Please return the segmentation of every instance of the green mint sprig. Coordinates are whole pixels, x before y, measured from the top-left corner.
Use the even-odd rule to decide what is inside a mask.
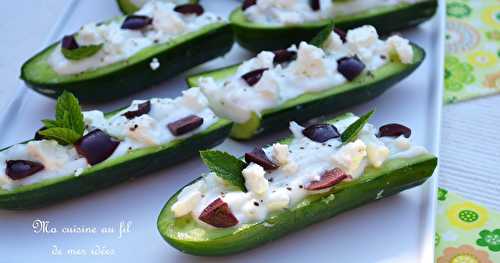
[[[245,182],[241,171],[246,167],[246,163],[239,159],[225,152],[213,150],[203,150],[205,151],[200,151],[200,155],[203,161],[211,171],[221,178],[228,182],[232,185],[237,187],[244,192],[246,192]]]
[[[72,93],[64,91],[58,98],[56,103],[55,120],[46,119],[41,121],[46,129],[38,132],[43,138],[55,140],[62,145],[73,144],[82,137],[85,129],[85,125],[83,115],[77,98]]]

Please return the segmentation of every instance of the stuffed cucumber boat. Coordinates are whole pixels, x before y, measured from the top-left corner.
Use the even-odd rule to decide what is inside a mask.
[[[331,31],[327,28],[310,44],[303,42],[296,46],[271,52],[263,51],[254,58],[237,65],[189,77],[187,81],[191,87],[199,87],[207,97],[211,106],[218,115],[230,119],[235,123],[231,135],[234,139],[248,139],[261,132],[283,128],[292,120],[302,121],[369,100],[381,94],[390,87],[410,74],[421,64],[425,56],[424,50],[400,36],[392,36],[385,40],[380,40],[374,26],[363,26],[344,33],[339,30]]]
[[[134,101],[129,107],[107,114],[97,111],[80,112],[77,99],[65,91],[58,100],[55,120],[43,120],[44,128],[38,131],[34,140],[14,145],[0,151],[0,208],[9,209],[24,209],[42,206],[68,198],[78,196],[175,164],[196,154],[199,150],[209,148],[222,142],[228,135],[232,122],[217,117],[209,108],[206,99],[198,89],[190,89],[175,99],[163,98],[155,98],[145,101]]]
[[[147,3],[151,0],[116,0],[119,7],[121,11],[125,14],[131,14],[137,11]],[[196,0],[159,0],[162,1],[169,2],[178,5],[197,3],[199,2]]]
[[[56,97],[64,90],[70,91],[83,102],[104,101],[124,96],[151,86],[176,75],[183,71],[224,54],[229,51],[233,43],[233,35],[230,26],[221,18],[204,10],[200,5],[194,4],[195,8],[182,8],[185,6],[161,1],[151,1],[144,5],[140,10],[129,16],[116,18],[105,23],[91,23],[83,26],[78,32],[66,36],[59,42],[53,44],[30,59],[22,66],[21,77],[28,85],[36,91],[47,96]]]
[[[202,158],[212,172],[204,175],[183,188],[168,201],[159,215],[157,224],[160,233],[169,244],[183,252],[196,255],[226,255],[250,249],[312,224],[332,217],[342,212],[422,184],[432,175],[437,163],[437,158],[428,152],[424,147],[413,145],[409,138],[412,131],[404,125],[391,123],[377,129],[366,122],[371,113],[358,118],[350,113],[336,119],[304,127],[293,122],[289,125],[294,136],[267,147],[255,149],[245,154],[245,162],[221,151],[202,151]]]
[[[383,34],[414,26],[432,17],[437,9],[438,0],[396,0],[392,1],[364,0],[333,1],[329,0],[297,0],[291,1],[269,0],[245,0],[242,5],[232,12],[229,19],[233,27],[237,42],[245,48],[253,51],[270,50],[288,47],[292,44],[297,44],[301,41],[309,41],[327,24],[332,21],[340,28],[345,30],[367,24],[375,26],[379,32]]]

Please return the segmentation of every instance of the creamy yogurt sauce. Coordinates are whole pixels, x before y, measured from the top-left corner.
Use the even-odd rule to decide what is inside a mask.
[[[337,59],[356,56],[366,65],[364,71],[373,71],[389,63],[389,55],[393,53],[404,63],[413,63],[413,50],[408,40],[397,36],[393,36],[384,41],[379,39],[376,29],[371,26],[363,26],[347,32],[345,44],[337,33],[332,32],[322,49],[304,42],[300,43],[299,47],[293,46],[287,50],[297,52],[297,59],[285,64],[273,64],[274,53],[267,51],[260,52],[256,57],[242,63],[232,77],[224,80],[216,80],[210,77],[200,78],[199,85],[209,100],[210,105],[219,115],[230,119],[237,123],[243,123],[250,119],[252,111],[260,116],[263,111],[280,105],[305,93],[312,92],[319,92],[346,83],[346,79],[337,69]],[[251,86],[240,77],[244,74],[260,68],[268,68],[263,74],[261,78],[255,85]]]
[[[80,46],[104,44],[98,53],[90,57],[80,60],[70,60],[65,57],[61,50],[61,44],[58,44],[48,59],[48,62],[55,72],[62,75],[74,74],[96,69],[113,63],[125,60],[142,50],[153,45],[159,45],[168,42],[177,37],[200,29],[212,23],[222,21],[222,19],[211,13],[205,12],[199,16],[192,14],[185,15],[174,11],[175,4],[169,2],[159,1],[150,1],[143,6],[135,15],[142,15],[150,17],[153,19],[152,25],[143,30],[138,30],[120,29],[125,18],[121,18],[104,24],[92,23],[83,26],[77,33],[75,37]]]
[[[374,8],[402,4],[412,4],[417,2],[421,2],[424,0],[354,0],[333,2],[332,0],[320,0],[320,10],[312,10],[310,0],[257,0],[256,4],[245,9],[244,13],[247,19],[253,22],[257,23],[275,25],[298,24],[302,23],[334,18],[338,16],[342,16],[349,15],[369,10]]]
[[[125,155],[128,151],[167,143],[176,139],[186,138],[203,131],[220,120],[209,108],[207,100],[198,89],[190,89],[183,92],[183,95],[174,99],[166,98],[154,98],[150,100],[150,112],[129,120],[123,115],[125,112],[137,110],[139,104],[146,101],[136,100],[128,107],[119,112],[112,117],[106,118],[102,111],[91,111],[83,112],[86,128],[85,134],[99,128],[107,134],[120,141],[120,143],[113,153],[106,160],[113,159]],[[52,140],[40,140],[12,146],[8,149],[0,152],[0,188],[11,190],[19,186],[33,184],[51,178],[72,175],[77,176],[90,166],[85,158],[77,153],[74,146],[63,146]],[[44,169],[32,175],[15,181],[6,175],[6,164],[7,160],[25,160],[38,162],[44,165]],[[166,125],[190,115],[195,115],[204,119],[202,125],[194,130],[179,136],[173,135]]]
[[[189,214],[202,225],[212,227],[198,219],[204,209],[216,199],[220,198],[227,203],[232,213],[238,220],[238,225],[264,221],[273,212],[293,207],[310,195],[316,194],[330,190],[330,188],[317,191],[306,190],[306,186],[311,182],[319,180],[322,173],[337,167],[355,179],[361,177],[366,167],[381,167],[386,160],[402,158],[412,158],[428,152],[424,147],[412,145],[409,139],[402,136],[377,138],[377,131],[370,123],[364,126],[357,140],[342,146],[339,138],[331,139],[323,143],[319,143],[311,140],[302,134],[303,128],[292,121],[289,128],[295,136],[290,144],[286,145],[278,143],[263,149],[268,159],[279,165],[279,169],[267,171],[257,164],[251,162],[242,172],[245,179],[246,193],[232,188],[224,181],[213,173],[205,175],[195,183],[183,189],[178,196],[176,202],[172,207],[175,217],[181,217]],[[352,116],[335,123],[335,127],[342,132],[359,117]]]

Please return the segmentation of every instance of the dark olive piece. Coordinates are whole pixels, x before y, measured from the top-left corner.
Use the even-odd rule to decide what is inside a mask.
[[[252,162],[257,164],[261,166],[266,170],[273,170],[278,168],[279,166],[274,163],[270,160],[269,160],[264,151],[260,148],[256,148],[251,151],[252,152],[245,153],[245,160],[247,164],[251,163]]]
[[[316,11],[320,10],[320,0],[310,0],[309,2],[312,9],[312,10]]]
[[[79,48],[79,46],[74,36],[75,35],[67,35],[65,36],[64,36],[61,42],[61,44],[62,48],[70,50],[73,50]]]
[[[340,137],[340,134],[335,126],[328,124],[315,124],[310,126],[309,126],[302,131],[303,135],[314,141],[322,143],[331,139]]]
[[[337,184],[346,179],[350,176],[345,173],[345,172],[338,168],[333,168],[335,169],[325,171],[321,176],[319,181],[313,181],[305,187],[306,190],[310,190],[311,191],[325,189]]]
[[[123,115],[124,116],[129,120],[142,115],[149,113],[151,108],[151,104],[150,101],[145,101],[147,102],[142,103],[137,106],[138,108],[137,110],[125,112]]]
[[[195,115],[190,115],[186,117],[185,117],[174,122],[168,124],[167,126],[171,133],[176,136],[179,136],[189,132],[199,127],[203,124],[203,118],[199,117]]]
[[[293,51],[289,51],[285,49],[279,49],[281,50],[276,50],[273,52],[275,56],[274,55],[273,63],[275,64],[279,64],[295,60],[297,57],[297,52]]]
[[[265,71],[269,69],[267,68],[263,68],[261,69],[257,69],[249,72],[241,76],[242,79],[250,86],[252,86],[256,84],[261,78],[264,72]]]
[[[6,161],[6,175],[13,180],[19,180],[25,178],[38,172],[44,169],[44,165],[38,162],[31,161],[25,160],[10,160]]]
[[[112,155],[115,150],[118,146],[120,142],[114,140],[108,135],[100,129],[96,129],[79,139],[74,145],[78,153],[87,159],[87,161],[90,165],[94,165],[99,163],[105,160]]]
[[[381,137],[399,137],[400,135],[404,135],[404,137],[409,138],[411,135],[411,129],[403,125],[395,123],[391,123],[393,124],[388,124],[380,127],[378,136]]]
[[[126,17],[126,18],[121,26],[122,29],[139,30],[140,30],[152,24],[153,19],[151,17],[140,15],[131,15]]]
[[[195,14],[198,16],[202,15],[204,12],[204,11],[203,7],[199,4],[181,4],[183,5],[179,5],[174,8],[174,11],[181,13],[185,15],[191,14]]]
[[[364,69],[365,69],[365,65],[358,57],[354,56],[355,57],[344,57],[340,59],[337,61],[338,65],[337,69],[344,77],[350,81],[351,81],[361,74]]]
[[[343,43],[347,42],[346,41],[346,39],[347,33],[343,30],[339,28],[335,27],[333,31],[338,35],[339,35],[339,36]]]
[[[238,224],[238,220],[232,213],[229,208],[229,205],[222,200],[221,198],[217,198],[216,200],[211,203],[204,209],[199,217],[200,220],[212,226],[220,228],[224,228],[231,227]]]
[[[257,1],[258,0],[244,0],[243,4],[242,5],[242,10],[245,10],[251,6],[256,5]]]

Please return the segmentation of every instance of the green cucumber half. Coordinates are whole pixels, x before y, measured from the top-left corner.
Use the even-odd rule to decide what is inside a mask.
[[[46,180],[33,184],[21,186],[12,190],[8,190],[0,189],[0,208],[15,210],[33,208],[51,204],[69,198],[75,197],[131,179],[138,177],[159,169],[178,163],[191,157],[197,154],[199,150],[207,149],[223,142],[227,137],[231,128],[231,122],[225,119],[221,119],[206,130],[187,138],[175,140],[162,145],[133,150],[125,155],[109,160],[103,162],[86,169],[83,173],[78,176],[72,175]]]
[[[145,3],[151,0],[135,0],[137,1],[131,0],[116,0],[119,7],[122,12],[123,13],[129,15],[127,14],[132,14],[141,8],[144,4]],[[177,4],[197,3],[199,1],[195,0],[161,0],[167,2],[171,2]]]
[[[414,52],[414,60],[412,64],[404,64],[397,61],[392,61],[378,69],[369,73],[365,72],[352,81],[346,83],[323,91],[306,93],[296,98],[289,100],[278,107],[266,110],[259,116],[256,114],[252,114],[252,118],[245,123],[235,123],[231,132],[231,137],[235,139],[244,140],[249,139],[256,135],[265,131],[270,131],[280,129],[286,127],[290,121],[304,121],[322,115],[334,112],[349,106],[355,105],[369,100],[381,94],[393,85],[412,73],[422,62],[425,57],[425,51],[415,44],[412,44]],[[228,78],[236,72],[238,65],[232,66],[192,76],[187,79],[188,85],[192,87],[197,87],[199,82],[199,77],[211,77],[217,80],[223,80]]]
[[[338,183],[329,192],[309,196],[292,208],[279,212],[274,212],[263,222],[246,224],[239,227],[225,228],[212,228],[208,229],[199,225],[190,214],[176,219],[170,208],[177,200],[178,191],[166,204],[159,215],[157,225],[160,233],[169,244],[183,252],[196,255],[226,255],[250,249],[279,238],[287,234],[301,229],[307,226],[330,218],[340,213],[379,199],[385,197],[396,194],[402,191],[419,185],[425,182],[432,174],[437,165],[437,158],[430,154],[423,154],[416,157],[407,159],[397,159],[386,161],[381,168],[368,167],[363,175],[354,181]],[[290,141],[285,140],[281,143],[286,143]],[[383,189],[383,196],[379,195]]]
[[[282,48],[286,48],[293,44],[297,44],[301,41],[309,41],[322,29],[328,24],[333,21],[336,27],[346,30],[365,25],[373,25],[380,34],[387,34],[391,32],[415,26],[427,20],[433,16],[437,10],[438,0],[428,0],[415,3],[403,3],[384,7],[380,7],[346,16],[339,16],[331,20],[323,20],[316,22],[309,22],[297,25],[270,25],[254,23],[248,20],[245,16],[240,6],[232,12],[229,19],[233,27],[237,42],[243,47],[251,51],[274,50]]]
[[[77,74],[61,75],[54,71],[47,61],[49,57],[59,43],[55,43],[42,51],[23,64],[21,71],[21,77],[33,90],[50,97],[56,98],[65,90],[72,92],[82,102],[92,102],[105,101],[125,96],[149,87],[174,76],[186,70],[227,53],[233,45],[233,35],[230,25],[224,22],[217,22],[207,25],[199,30],[185,34],[165,43],[151,46],[140,51],[126,60],[117,62],[97,69]],[[157,59],[161,66],[155,70],[150,69],[150,64],[153,58]]]

